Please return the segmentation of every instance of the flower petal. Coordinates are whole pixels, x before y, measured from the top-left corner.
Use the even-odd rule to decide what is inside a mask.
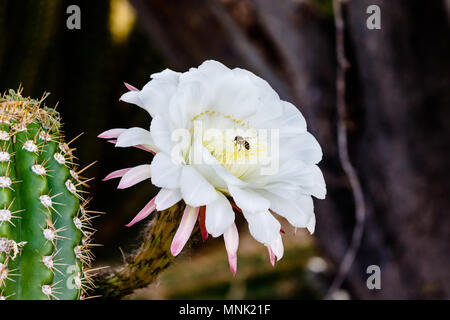
[[[278,128],[280,128],[280,135],[286,135],[291,136],[301,134],[305,132],[307,128],[306,121],[302,114],[297,107],[290,103],[285,101],[282,102],[283,110],[283,115],[278,119],[277,124]]]
[[[142,108],[146,109],[142,101],[139,96],[139,91],[129,91],[127,92],[121,96],[119,100],[129,103],[134,104]]]
[[[221,235],[234,223],[235,215],[231,205],[226,197],[220,192],[218,192],[218,196],[216,200],[210,203],[206,207],[206,229],[213,237],[217,237]]]
[[[270,247],[272,251],[277,258],[277,262],[278,261],[283,257],[284,252],[284,248],[281,235],[279,235],[270,245]]]
[[[206,241],[208,237],[208,232],[206,228],[205,221],[206,210],[206,206],[201,206],[199,212],[199,223],[203,241]]]
[[[270,206],[270,201],[266,199],[255,191],[249,189],[241,188],[237,186],[233,185],[228,185],[228,189],[236,204],[239,208],[245,212],[253,213],[262,211],[267,210]]]
[[[325,199],[327,191],[326,190],[326,186],[323,174],[319,167],[316,165],[314,165],[313,168],[314,182],[315,180],[314,186],[311,190],[311,194],[317,198],[320,199]]]
[[[131,169],[127,172],[125,174],[122,178],[119,184],[118,189],[124,189],[132,186],[138,183],[151,177],[151,172],[150,165],[141,165],[135,167]]]
[[[142,220],[152,213],[155,209],[156,207],[154,202],[156,197],[146,204],[146,205],[133,219],[130,223],[125,226],[130,227],[132,226],[138,222]]]
[[[129,91],[138,91],[140,90],[135,87],[125,82],[124,83],[124,84]]]
[[[180,182],[180,177],[182,166],[174,164],[169,156],[162,152],[160,152],[155,155],[151,164],[152,177],[151,178],[154,185],[162,188],[175,189],[179,188]]]
[[[132,169],[133,168],[127,168],[123,169],[117,170],[107,175],[102,181],[107,181],[112,179],[121,177],[127,173],[128,171]]]
[[[237,266],[237,253],[239,242],[239,236],[237,228],[234,222],[224,233],[223,236],[227,253],[228,254],[228,258],[230,269],[234,275],[236,274]]]
[[[269,245],[279,236],[281,227],[280,223],[273,216],[269,211],[263,211],[255,213],[247,213],[244,211],[243,213],[248,223],[250,232],[253,237],[258,241],[266,245]]]
[[[285,199],[271,193],[263,193],[270,201],[271,205],[271,210],[283,217],[286,218],[291,225],[298,228],[303,228],[307,227],[309,221],[314,214],[314,206],[313,201],[310,195],[297,195],[297,197],[293,199]]]
[[[158,149],[170,154],[172,153],[175,143],[172,139],[172,131],[170,130],[169,123],[166,117],[160,116],[155,116],[152,120],[150,128],[151,137],[154,144]]]
[[[275,257],[274,253],[270,247],[271,246],[267,246],[267,250],[268,248],[270,262],[272,266],[275,266]]]
[[[317,140],[312,134],[308,132],[303,132],[305,133],[294,136],[286,138],[280,138],[280,163],[284,158],[291,159],[301,160],[304,164],[317,164],[322,160],[323,154],[322,150]]]
[[[164,188],[160,190],[160,191],[157,195],[155,200],[156,208],[158,211],[162,211],[168,209],[181,200],[181,194],[179,189],[168,189]]]
[[[195,164],[194,167],[212,183],[217,187],[221,187],[226,188],[230,184],[232,185],[243,186],[247,185],[247,183],[236,177],[223,167],[207,148],[200,143],[194,141],[191,149],[191,153],[198,151],[201,155],[202,163],[200,164]]]
[[[127,130],[120,135],[117,140],[116,147],[126,147],[142,145],[148,149],[155,151],[158,151],[153,142],[152,136],[151,136],[150,132],[144,129],[137,127],[127,129]]]
[[[111,139],[119,137],[120,135],[121,134],[127,130],[128,129],[119,128],[115,128],[117,129],[111,129],[106,131],[102,133],[97,136],[98,138],[107,139]]]
[[[178,81],[179,74],[167,69],[160,73],[152,75],[153,80],[147,83],[143,88],[138,94],[140,101],[142,101],[143,107],[152,117],[154,117],[159,114],[163,114],[167,112],[169,105],[170,100],[177,89]]]
[[[312,234],[313,234],[315,230],[316,220],[315,215],[312,215],[307,225],[307,228],[311,235]]]
[[[196,207],[206,205],[214,201],[218,197],[218,193],[212,185],[201,175],[191,166],[183,166],[180,178],[180,187],[182,196],[184,200],[188,205]]]
[[[171,244],[171,252],[173,256],[177,256],[181,251],[184,247],[188,240],[192,232],[199,214],[199,207],[192,207],[187,205],[185,209],[178,229],[175,235]]]

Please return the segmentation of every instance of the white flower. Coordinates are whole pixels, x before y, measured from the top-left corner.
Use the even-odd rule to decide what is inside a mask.
[[[280,225],[273,212],[285,218],[296,228],[307,228],[312,234],[315,224],[312,196],[323,200],[326,193],[324,178],[317,165],[322,159],[321,148],[315,138],[307,131],[306,122],[300,111],[293,105],[280,99],[278,95],[267,82],[248,71],[237,68],[232,70],[217,61],[206,61],[200,66],[182,74],[167,69],[151,76],[151,80],[140,91],[128,85],[129,91],[122,96],[121,100],[138,105],[147,111],[153,119],[149,131],[139,128],[108,130],[98,137],[109,139],[118,147],[137,147],[155,153],[152,164],[116,171],[104,179],[122,177],[119,188],[127,188],[149,177],[161,190],[134,219],[129,226],[149,215],[154,210],[165,210],[183,199],[187,205],[171,248],[173,255],[177,255],[186,243],[198,218],[204,239],[210,233],[214,238],[223,235],[232,271],[236,272],[236,254],[238,247],[238,233],[234,222],[236,211],[247,219],[251,235],[258,241],[267,246],[272,263],[283,256],[283,248]]]

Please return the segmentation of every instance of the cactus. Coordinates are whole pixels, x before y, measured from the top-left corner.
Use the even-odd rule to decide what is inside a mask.
[[[1,122],[0,135],[0,299],[79,299],[85,297],[87,289],[91,283],[88,268],[93,257],[89,250],[91,236],[94,231],[90,225],[90,212],[87,208],[89,202],[82,188],[88,180],[79,176],[83,170],[78,170],[70,143],[64,142],[59,113],[54,109],[47,108],[43,102],[46,96],[39,100],[22,97],[20,92],[11,91],[0,97],[0,118]]]

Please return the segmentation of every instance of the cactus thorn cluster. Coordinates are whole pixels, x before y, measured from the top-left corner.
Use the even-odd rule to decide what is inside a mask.
[[[44,106],[44,100],[47,95],[38,100],[22,97],[20,88],[17,92],[12,90],[0,96],[0,285],[0,299],[82,299],[87,296],[87,292],[93,285],[91,263],[94,257],[90,250],[93,245],[91,241],[94,230],[91,222],[98,212],[88,210],[90,199],[85,189],[89,180],[82,175],[88,167],[81,170],[75,162],[74,149],[71,145],[76,138],[69,142],[65,142],[60,116],[56,110]]]

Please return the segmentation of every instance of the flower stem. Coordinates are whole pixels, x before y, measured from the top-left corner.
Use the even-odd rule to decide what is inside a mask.
[[[98,274],[95,280],[96,287],[92,295],[101,297],[107,299],[119,299],[131,294],[134,290],[145,287],[152,283],[156,278],[160,272],[166,269],[174,259],[170,251],[171,243],[179,225],[185,205],[182,201],[172,207],[164,211],[154,213],[154,218],[147,228],[145,240],[129,262],[119,268]],[[199,232],[197,227],[194,232]]]

